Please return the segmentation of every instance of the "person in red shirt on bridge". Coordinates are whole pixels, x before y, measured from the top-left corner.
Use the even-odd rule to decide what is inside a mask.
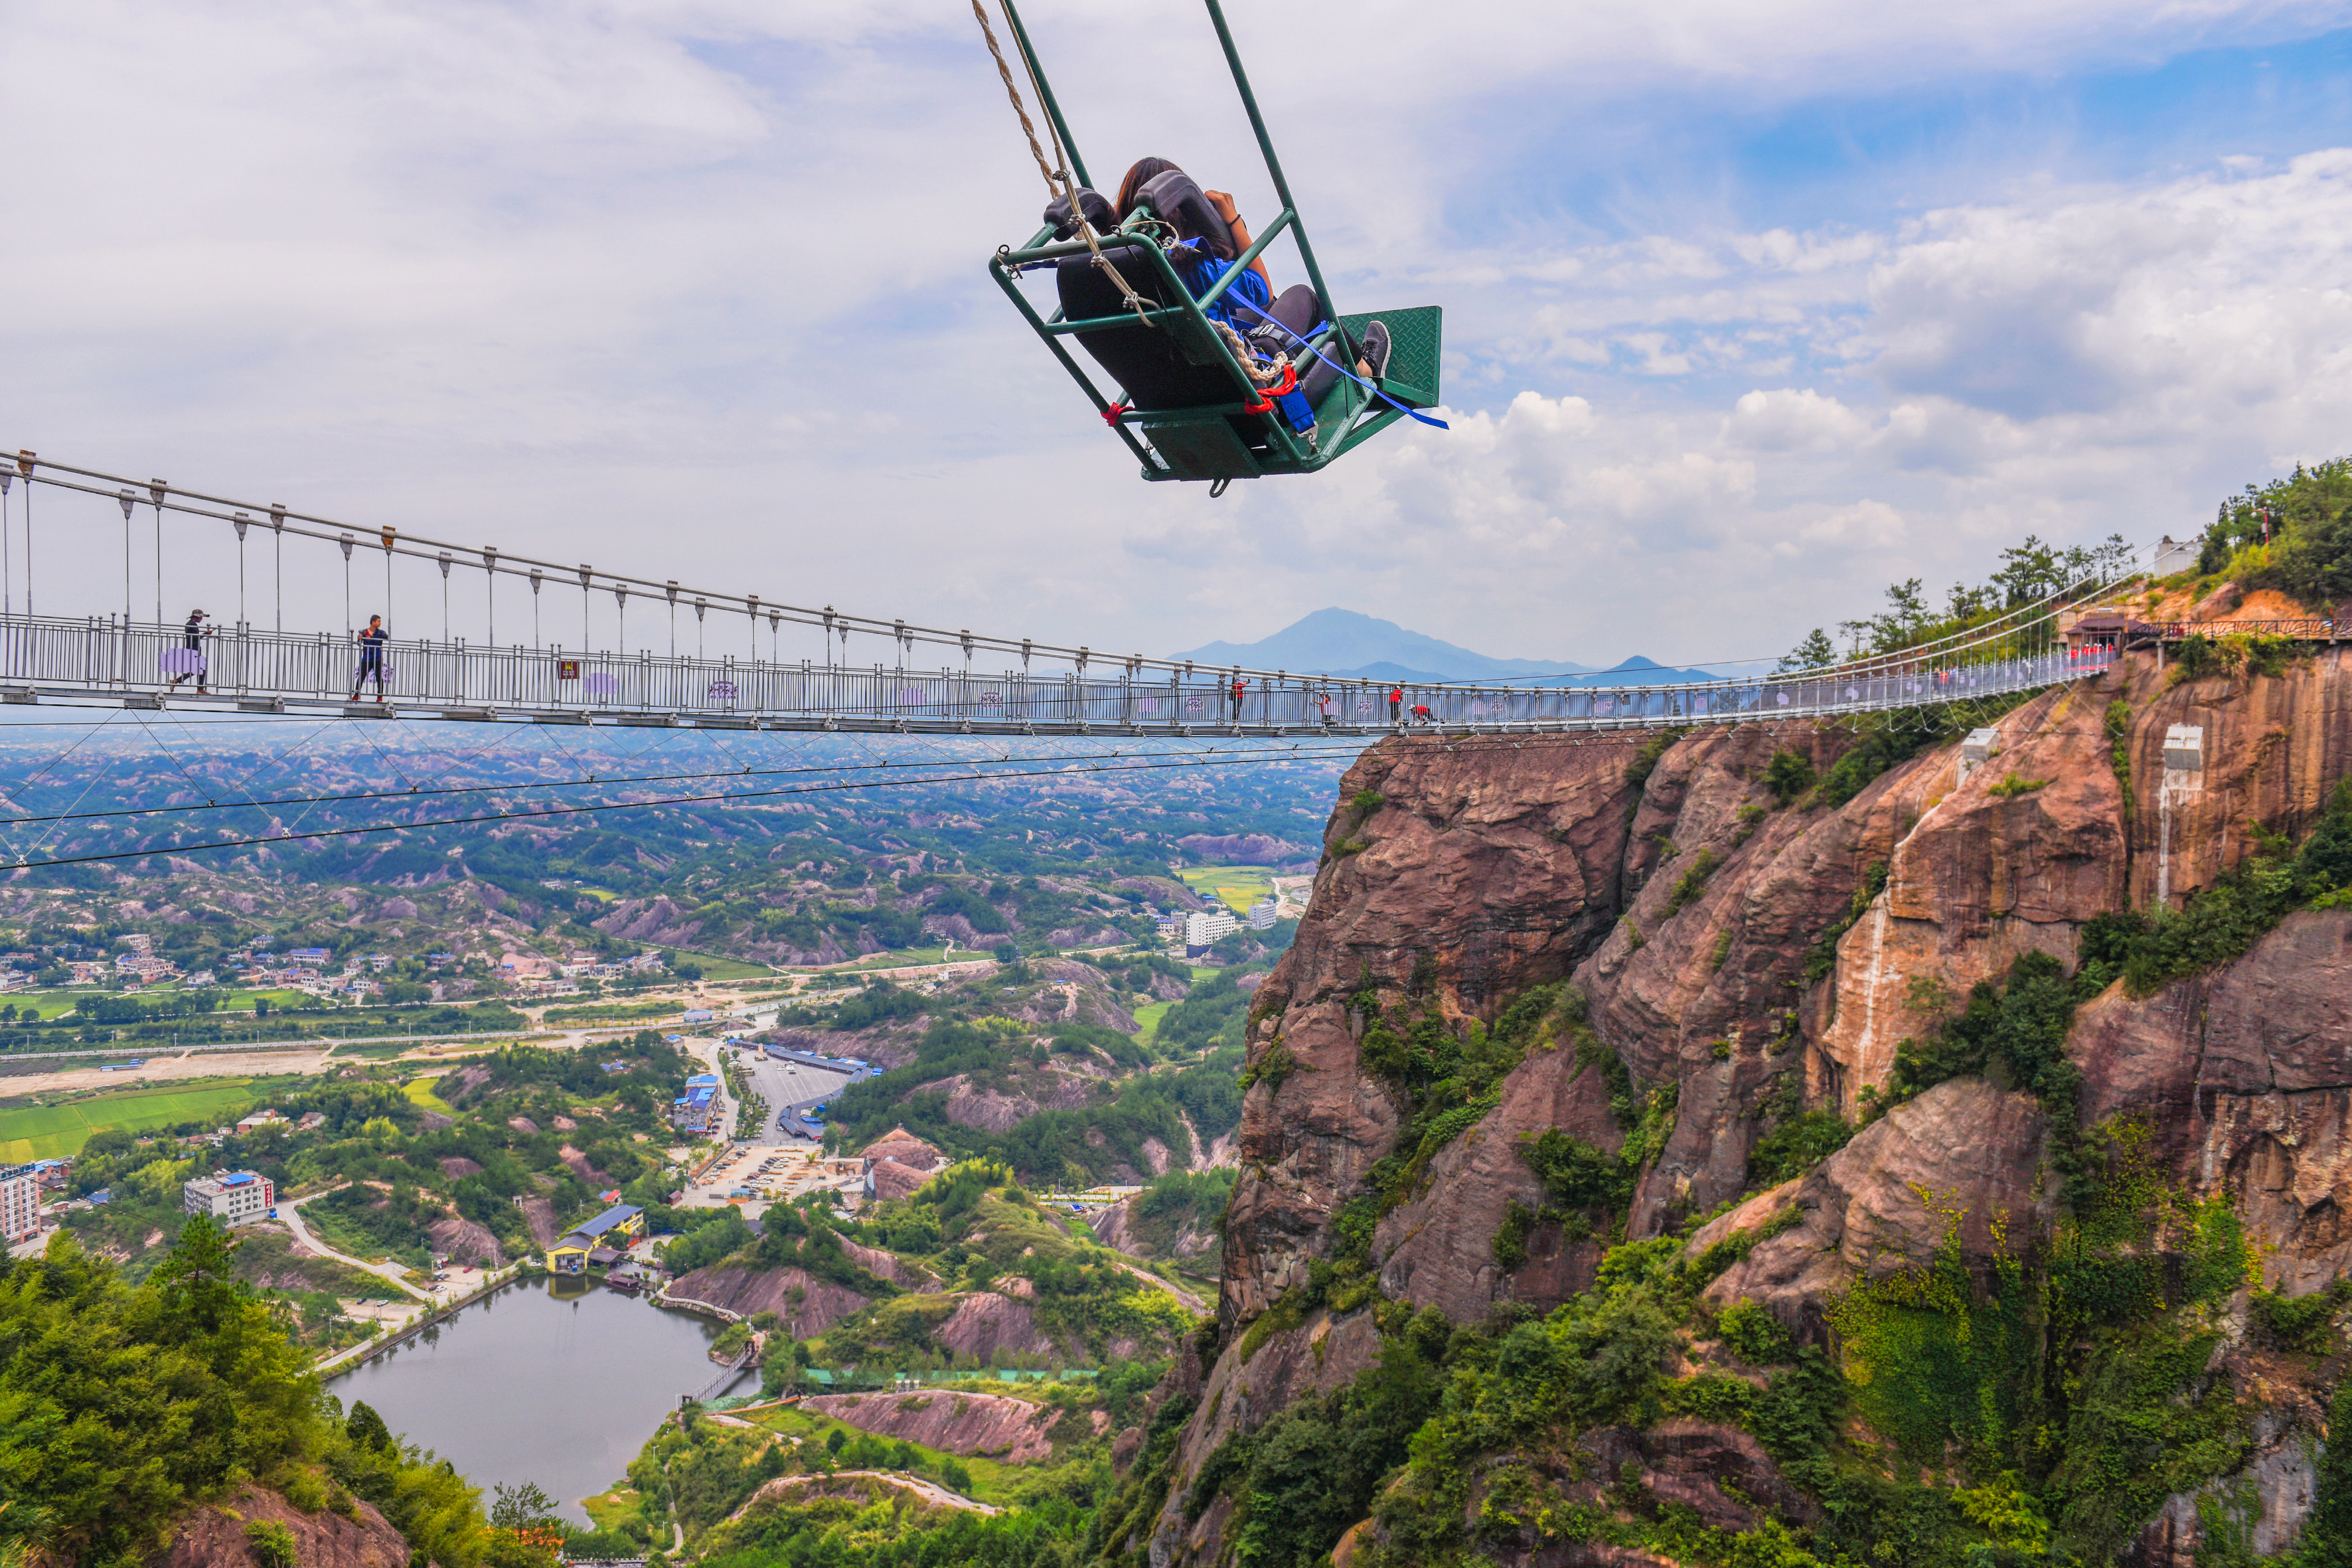
[[[1388,697],[1389,708],[1392,723],[1400,721],[1402,716],[1402,709],[1403,696],[1401,686],[1392,686]]]
[[[1232,719],[1238,723],[1242,716],[1244,700],[1247,690],[1247,683],[1236,674],[1231,684],[1230,692],[1233,707]]]

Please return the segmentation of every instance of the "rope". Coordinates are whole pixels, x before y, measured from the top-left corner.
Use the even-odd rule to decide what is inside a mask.
[[[1051,198],[1067,197],[1073,217],[1091,256],[1093,265],[1105,272],[1120,290],[1127,307],[1136,311],[1141,325],[1153,326],[1148,316],[1149,305],[1104,256],[1078,199],[1078,186],[1069,169],[1057,131],[1048,124],[1060,169],[1047,159],[980,0],[971,0],[972,9]],[[1042,99],[1044,89],[1031,78]],[[1029,70],[1024,57],[1024,75]]]

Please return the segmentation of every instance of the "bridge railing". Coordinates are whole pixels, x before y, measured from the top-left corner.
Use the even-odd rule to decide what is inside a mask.
[[[389,705],[586,718],[887,722],[934,729],[1106,728],[1150,731],[1378,729],[1399,723],[1450,728],[1615,728],[1884,710],[2028,689],[2104,670],[2113,653],[2101,647],[1927,667],[1630,687],[1411,687],[1391,705],[1387,686],[1295,677],[1244,683],[1238,693],[1225,679],[958,671],[793,664],[721,657],[635,655],[403,639],[383,646],[382,690]],[[79,693],[169,694],[336,704],[373,699],[379,683],[347,637],[227,628],[188,647],[182,629],[98,616],[77,620],[0,615],[0,686]]]

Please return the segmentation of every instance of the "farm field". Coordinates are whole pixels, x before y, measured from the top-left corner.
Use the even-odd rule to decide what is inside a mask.
[[[96,1131],[116,1129],[140,1133],[185,1121],[221,1121],[252,1103],[261,1079],[234,1079],[130,1089],[58,1104],[0,1109],[0,1164],[74,1155]]]
[[[405,1098],[422,1108],[443,1115],[454,1117],[457,1113],[454,1108],[441,1100],[434,1090],[438,1074],[412,1079],[402,1087]]]
[[[1139,1041],[1149,1045],[1155,1038],[1158,1026],[1162,1017],[1174,1004],[1163,1001],[1147,1004],[1135,1008],[1132,1015],[1139,1026]]]
[[[1182,868],[1176,873],[1187,888],[1198,895],[1221,900],[1236,914],[1246,914],[1253,904],[1275,892],[1270,867],[1220,866]]]

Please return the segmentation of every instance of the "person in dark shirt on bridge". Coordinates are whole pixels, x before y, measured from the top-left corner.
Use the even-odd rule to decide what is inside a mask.
[[[199,608],[192,610],[184,628],[183,651],[198,655],[198,658],[188,661],[189,667],[173,676],[166,689],[175,689],[193,674],[198,679],[197,695],[207,695],[205,667],[201,659],[202,641],[205,636],[211,635],[211,629],[204,626],[205,613]]]
[[[351,700],[356,701],[362,688],[372,675],[376,687],[375,700],[379,703],[384,702],[384,681],[383,653],[388,636],[383,626],[382,616],[373,616],[366,628],[356,635],[355,639],[361,647],[361,659]]]

